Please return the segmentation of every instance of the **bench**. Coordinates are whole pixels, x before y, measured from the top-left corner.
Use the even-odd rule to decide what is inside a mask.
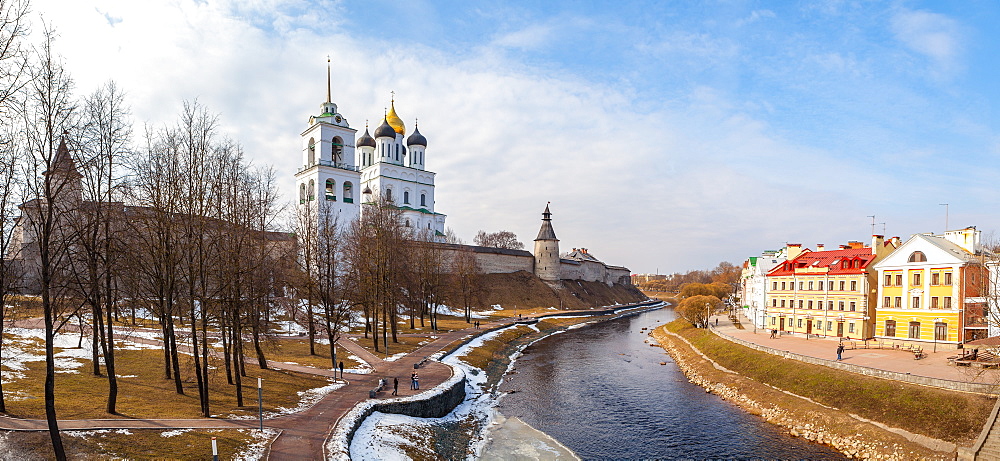
[[[387,384],[387,378],[383,378],[379,380],[379,383],[377,387],[369,391],[369,398],[375,398],[377,394],[383,390]]]
[[[419,361],[415,363],[414,362],[413,368],[415,369],[419,369],[428,359],[429,358],[425,356]]]

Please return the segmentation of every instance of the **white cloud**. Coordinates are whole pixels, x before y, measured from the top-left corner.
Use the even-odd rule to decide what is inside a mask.
[[[960,60],[963,50],[961,29],[958,22],[944,15],[925,11],[913,11],[904,9],[896,12],[891,19],[891,29],[897,39],[910,49],[929,58],[934,62],[936,71],[941,73],[948,74],[955,72],[960,64]]]

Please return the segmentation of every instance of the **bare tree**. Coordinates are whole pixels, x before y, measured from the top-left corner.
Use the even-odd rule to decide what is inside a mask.
[[[496,232],[490,233],[480,230],[474,238],[475,245],[479,246],[519,250],[524,248],[524,244],[518,240],[516,234],[510,231],[503,230]]]
[[[55,457],[63,461],[66,456],[59,432],[55,406],[54,337],[59,326],[64,288],[60,283],[60,278],[65,275],[70,240],[69,229],[64,219],[78,208],[81,198],[80,178],[66,143],[66,135],[73,127],[76,107],[71,95],[72,81],[53,51],[54,32],[46,26],[42,43],[35,51],[36,61],[31,70],[31,83],[26,89],[26,101],[23,117],[25,125],[27,163],[25,172],[27,193],[37,198],[23,204],[24,224],[35,254],[35,275],[41,296],[45,330],[46,376],[44,386],[45,412]]]
[[[467,323],[471,323],[471,312],[473,305],[479,303],[481,294],[480,283],[482,272],[478,265],[475,255],[471,250],[465,249],[457,252],[452,260],[451,289],[451,303],[460,303],[463,308],[464,316]]]

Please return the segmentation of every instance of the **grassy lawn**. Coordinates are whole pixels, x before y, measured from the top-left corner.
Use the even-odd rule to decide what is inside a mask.
[[[262,346],[267,359],[298,364],[323,369],[331,369],[330,349],[328,344],[315,344],[316,355],[310,355],[308,339],[289,339],[275,338],[265,342]],[[349,351],[341,347],[337,347],[337,362],[343,362],[348,369],[357,368],[360,364],[356,361],[348,358]]]
[[[253,442],[263,443],[263,440],[255,439],[253,430],[194,430],[186,431],[138,430],[110,430],[106,431],[67,431],[62,433],[62,440],[70,459],[99,460],[121,459],[138,460],[167,460],[212,459],[211,439],[215,436],[221,460],[233,460]],[[46,432],[12,432],[6,434],[5,444],[14,452],[32,456],[25,459],[52,459],[51,442]]]
[[[391,335],[388,337],[388,341],[389,356],[404,353],[409,354],[423,345],[433,341],[431,333],[425,336],[398,336],[398,342],[392,342]],[[369,335],[369,338],[361,337],[357,338],[357,343],[376,356],[384,358],[386,355],[384,350],[381,335],[379,338],[379,351],[376,353],[372,339]]]
[[[778,357],[732,343],[703,329],[696,329],[684,320],[677,320],[666,325],[667,329],[684,337],[706,355],[725,367],[753,380],[810,398],[819,403],[895,427],[941,439],[963,443],[976,439],[996,400],[989,397],[926,387],[866,376]]]
[[[56,404],[58,417],[68,419],[107,418],[119,417],[138,418],[199,418],[200,412],[192,356],[180,356],[185,396],[175,393],[174,381],[164,378],[163,353],[158,350],[116,350],[116,372],[118,376],[119,392],[117,403],[118,416],[105,413],[107,393],[107,378],[92,375],[90,361],[75,359],[85,364],[72,373],[57,373],[55,379]],[[256,415],[256,377],[264,377],[265,409],[273,411],[280,407],[296,407],[299,400],[298,392],[327,385],[325,378],[274,370],[261,370],[252,365],[246,365],[248,377],[243,378],[244,407],[236,407],[235,386],[227,384],[223,361],[215,357],[210,364],[210,401],[212,413],[216,415]],[[4,385],[8,414],[15,417],[28,418],[44,418],[43,386],[44,382],[44,361],[26,362],[29,368],[22,372],[26,377]]]

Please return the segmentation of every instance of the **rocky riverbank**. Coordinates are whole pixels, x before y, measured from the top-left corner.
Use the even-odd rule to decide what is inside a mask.
[[[791,435],[830,446],[850,458],[884,460],[943,459],[954,459],[954,451],[937,451],[943,448],[947,449],[949,444],[906,432],[882,427],[874,423],[865,421],[834,408],[821,405],[806,398],[743,377],[721,366],[702,354],[683,338],[670,332],[663,326],[652,331],[651,336],[671,357],[689,381],[702,387],[706,390],[738,405],[749,412],[760,416],[770,423],[786,428]]]

